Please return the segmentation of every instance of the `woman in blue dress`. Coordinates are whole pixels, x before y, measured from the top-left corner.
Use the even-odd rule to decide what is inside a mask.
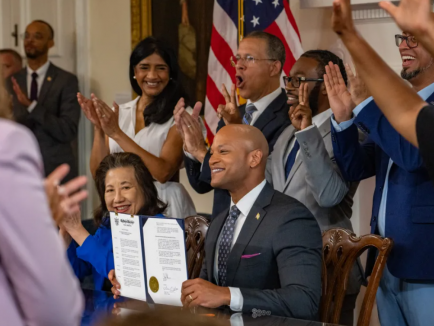
[[[111,285],[107,278],[109,271],[114,269],[114,263],[109,212],[116,212],[126,214],[156,216],[163,216],[162,212],[166,209],[166,205],[158,197],[157,191],[150,173],[139,156],[132,153],[114,153],[105,157],[100,164],[95,175],[95,182],[100,201],[100,207],[94,212],[94,221],[98,228],[95,235],[91,235],[82,225],[80,213],[64,219],[60,227],[60,234],[64,240],[67,250],[67,256],[77,277],[81,280],[88,275],[93,275],[94,286],[95,290],[110,290]]]

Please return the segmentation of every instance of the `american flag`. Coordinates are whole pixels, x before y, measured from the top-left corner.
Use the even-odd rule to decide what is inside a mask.
[[[230,89],[230,85],[235,82],[235,68],[230,65],[230,57],[237,53],[238,41],[238,0],[215,0],[213,16],[213,23],[210,52],[208,62],[207,88],[205,104],[205,118],[208,142],[212,143],[219,119],[216,113],[218,105],[226,103],[220,90],[223,83]],[[245,35],[253,31],[262,30],[277,36],[281,39],[285,46],[286,52],[286,60],[282,74],[288,75],[292,66],[303,52],[301,45],[300,35],[295,21],[290,9],[288,0],[244,0],[244,31]]]

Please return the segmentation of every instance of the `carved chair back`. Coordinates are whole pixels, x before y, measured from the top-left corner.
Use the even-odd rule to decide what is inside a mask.
[[[340,317],[343,301],[345,295],[347,282],[353,266],[360,255],[369,248],[376,248],[378,253],[372,273],[370,277],[358,320],[357,326],[368,326],[370,321],[372,310],[380,280],[384,270],[388,256],[393,246],[393,240],[370,234],[358,237],[352,231],[340,228],[336,228],[324,232],[322,237],[323,239],[323,265],[322,282],[321,317],[322,322],[338,324]]]
[[[185,219],[185,228],[186,248],[187,252],[188,272],[189,278],[192,279],[199,277],[202,265],[205,252],[204,253],[204,248],[205,240],[208,229],[210,223],[205,217],[197,215],[199,216],[190,216]]]

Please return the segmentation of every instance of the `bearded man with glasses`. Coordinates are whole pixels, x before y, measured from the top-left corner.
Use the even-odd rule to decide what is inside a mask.
[[[333,146],[337,162],[346,181],[360,181],[375,175],[376,179],[371,222],[371,232],[394,240],[394,244],[382,276],[376,296],[380,322],[384,326],[431,325],[434,319],[432,304],[434,296],[434,243],[432,235],[434,231],[434,188],[419,149],[409,142],[396,131],[380,110],[372,97],[365,98],[347,90],[334,82],[339,79],[339,71],[332,64],[328,69],[325,82],[329,92],[336,95],[329,101],[334,114],[332,132]],[[357,32],[351,17],[350,0],[334,1],[334,9],[332,21],[334,31],[339,35],[360,71],[361,76],[381,107],[395,107],[396,116],[415,99],[416,95],[408,92],[403,96],[405,89],[402,83],[398,83],[388,68],[379,64],[381,60]],[[430,103],[434,102],[434,71],[433,58],[411,33],[404,32],[394,37],[402,58],[402,78],[407,80],[423,101]],[[376,251],[369,251],[366,267],[369,276],[375,261]],[[367,140],[362,144],[357,143],[357,127],[367,135]],[[429,14],[431,5],[426,1],[424,5],[412,11]],[[402,9],[407,5],[407,10],[401,12],[401,18],[411,13],[409,9],[411,1],[401,1]],[[392,5],[383,1],[382,6],[390,9]]]
[[[230,63],[235,69],[236,84],[232,85],[231,90],[227,91],[226,87],[222,84],[222,91],[224,95],[224,102],[218,108],[217,112],[220,119],[217,131],[226,125],[235,124],[247,124],[258,128],[263,133],[269,144],[269,151],[271,152],[277,139],[281,133],[290,123],[288,115],[288,107],[285,90],[280,87],[282,70],[285,63],[285,47],[278,37],[265,32],[255,31],[246,36],[241,42],[236,56],[230,58]],[[201,105],[195,105],[193,117],[184,111],[184,102],[182,98],[174,110],[175,120],[179,131],[184,141],[185,157],[185,165],[190,184],[200,194],[206,193],[212,190],[211,181],[211,170],[209,165],[210,153],[203,141],[203,136],[199,136],[196,118],[199,114]],[[230,206],[230,194],[225,190],[215,188],[212,218],[216,216]],[[236,88],[240,96],[247,100],[247,104],[238,107],[236,99]]]

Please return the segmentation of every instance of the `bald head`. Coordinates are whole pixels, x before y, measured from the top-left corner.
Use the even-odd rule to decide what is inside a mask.
[[[258,128],[247,125],[229,125],[220,129],[215,138],[211,150],[211,157],[209,162],[211,170],[211,186],[218,188],[226,189],[231,192],[241,187],[253,188],[265,179],[265,169],[269,150],[267,140]]]

